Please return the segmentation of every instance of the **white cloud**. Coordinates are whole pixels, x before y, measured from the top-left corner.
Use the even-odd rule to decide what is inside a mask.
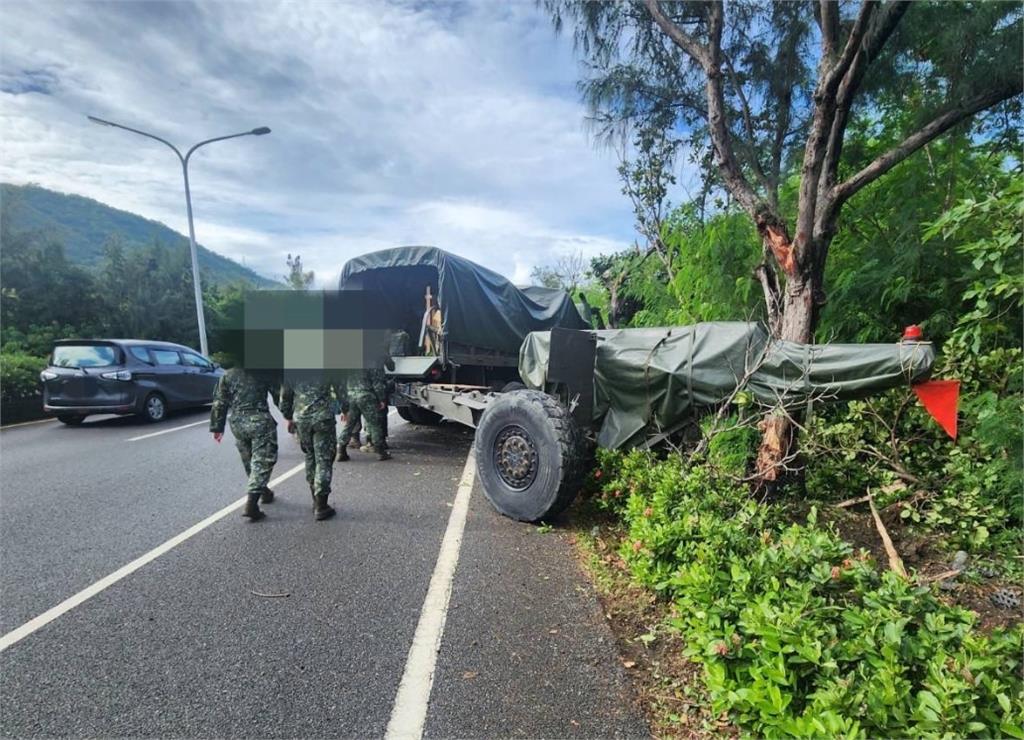
[[[88,113],[152,131],[180,143],[266,124],[274,130],[270,136],[217,143],[196,153],[191,168],[198,241],[269,275],[281,274],[286,252],[301,254],[322,285],[331,284],[345,260],[364,251],[407,243],[432,244],[454,251],[517,279],[561,253],[581,251],[587,256],[626,247],[632,235],[630,211],[619,190],[613,158],[588,141],[574,85],[578,73],[568,39],[555,37],[547,18],[531,3],[410,4],[406,3],[4,3],[5,25],[20,32],[4,35],[0,58],[0,179],[76,192],[186,230],[180,174],[173,154],[157,143],[87,122]]]

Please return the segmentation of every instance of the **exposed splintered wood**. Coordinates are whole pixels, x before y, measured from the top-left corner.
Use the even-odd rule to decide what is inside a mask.
[[[893,544],[891,539],[874,503],[872,495],[868,494],[868,502],[870,506],[875,525],[888,556],[890,569],[899,575],[904,578],[908,577],[903,563]]]

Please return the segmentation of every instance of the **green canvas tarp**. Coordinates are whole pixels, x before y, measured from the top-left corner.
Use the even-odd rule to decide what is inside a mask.
[[[836,344],[806,345],[769,339],[768,331],[758,323],[711,322],[682,327],[594,331],[597,339],[594,375],[594,419],[601,447],[612,448],[642,446],[682,427],[698,407],[723,403],[741,383],[759,402],[794,407],[811,399],[845,400],[926,379],[934,360],[934,348],[928,342],[904,342],[897,344]],[[521,349],[519,370],[525,384],[534,389],[546,388],[551,333],[539,332],[528,335]]]
[[[345,264],[339,280],[340,289],[375,289],[387,294],[409,289],[407,279],[401,275],[425,274],[425,268],[436,273],[436,295],[442,314],[442,325],[446,340],[467,347],[479,348],[516,356],[527,333],[558,327],[576,329],[589,328],[566,291],[535,287],[518,288],[503,276],[463,258],[435,247],[409,246],[378,251],[355,258]],[[417,306],[423,308],[421,285]]]

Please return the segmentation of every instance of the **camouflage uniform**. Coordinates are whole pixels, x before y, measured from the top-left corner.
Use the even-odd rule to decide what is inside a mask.
[[[331,485],[335,447],[336,424],[334,415],[335,397],[332,392],[340,399],[344,396],[337,382],[321,380],[301,380],[291,384],[285,384],[282,389],[281,411],[287,420],[294,420],[300,444],[305,456],[305,469],[307,482],[314,497],[327,496],[331,493]]]
[[[403,330],[397,330],[392,332],[389,339],[388,354],[391,358],[400,357],[404,357],[408,355],[408,347],[411,341],[408,333]],[[383,437],[386,441],[389,435],[388,423],[389,415],[388,409],[386,407],[381,413],[381,424],[383,433]],[[387,378],[386,383],[387,396],[389,399],[395,390],[395,381]],[[389,369],[394,369],[392,365]]]
[[[347,385],[347,402],[343,403],[343,411],[348,415],[338,445],[343,447],[351,436],[361,416],[371,444],[381,456],[386,452],[387,447],[382,427],[379,404],[387,401],[386,377],[382,369],[369,369],[351,377]]]
[[[273,392],[274,384],[268,379],[236,367],[228,370],[219,382],[214,394],[209,430],[213,433],[223,433],[230,408],[230,426],[248,478],[247,493],[251,496],[265,492],[278,454],[276,422],[270,413],[267,398],[268,394]]]

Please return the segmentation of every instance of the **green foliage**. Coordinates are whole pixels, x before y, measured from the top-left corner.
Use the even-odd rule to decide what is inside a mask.
[[[69,263],[61,243],[38,233],[12,233],[5,221],[0,239],[0,270],[4,279],[0,297],[0,344],[5,352],[44,356],[50,353],[54,340],[81,337],[125,337],[173,341],[192,346],[198,345],[191,267],[187,251],[170,249],[156,242],[145,248],[127,249],[119,238],[112,238],[106,243],[103,261],[94,272]],[[241,326],[242,287],[210,283],[203,292],[210,338],[220,339],[223,326],[230,321]]]
[[[1022,247],[1021,223],[1024,218],[1024,173],[1018,168],[1004,188],[979,201],[967,198],[943,213],[925,232],[925,240],[940,240],[944,244],[954,243],[957,254],[970,261],[972,269],[968,273],[969,285],[961,296],[967,310],[957,322],[952,350],[963,353],[966,349],[976,354],[993,346],[1011,344],[1020,339],[1022,331],[1022,296],[1024,292],[1024,276],[1021,263]]]
[[[1020,674],[1024,629],[984,636],[975,631],[971,613],[941,604],[927,588],[917,587],[888,571],[879,575],[864,552],[856,553],[831,530],[818,524],[813,510],[804,524],[786,524],[787,512],[752,501],[746,490],[715,476],[706,465],[684,468],[678,459],[657,462],[642,452],[602,454],[599,459],[600,497],[621,511],[629,533],[620,551],[637,579],[672,600],[678,615],[673,624],[684,634],[691,657],[703,663],[714,711],[728,711],[743,729],[764,737],[924,737],[1021,735],[1024,718],[1024,686]]]
[[[804,442],[815,462],[808,470],[807,488],[812,497],[829,500],[852,497],[873,489],[881,505],[900,504],[901,515],[909,526],[942,534],[947,547],[983,554],[1003,550],[1016,555],[1024,528],[1024,504],[1019,493],[1024,486],[1024,434],[1021,430],[1023,358],[1020,348],[1001,348],[980,356],[967,353],[957,360],[948,355],[936,375],[961,380],[962,401],[958,440],[954,444],[920,406],[910,390],[898,390],[827,412],[812,422]]]
[[[3,351],[0,355],[0,399],[4,402],[32,398],[40,395],[40,373],[46,366],[46,358],[17,352]]]

